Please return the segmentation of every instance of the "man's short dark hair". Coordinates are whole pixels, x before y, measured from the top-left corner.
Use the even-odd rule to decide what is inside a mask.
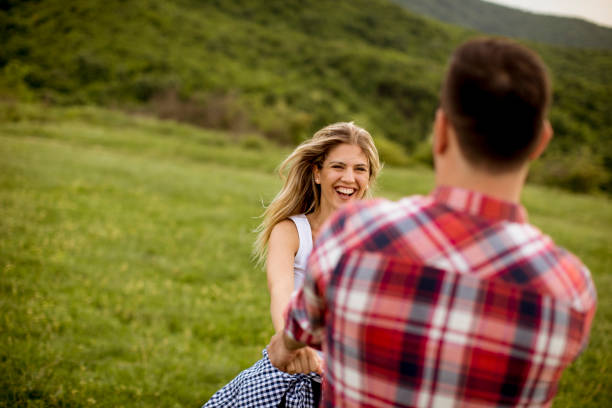
[[[461,151],[467,160],[473,165],[492,171],[501,172],[517,168],[524,163],[537,143],[547,111],[550,99],[550,85],[546,69],[541,59],[532,51],[514,42],[497,38],[472,39],[459,47],[452,56],[441,94],[442,107],[457,134]]]

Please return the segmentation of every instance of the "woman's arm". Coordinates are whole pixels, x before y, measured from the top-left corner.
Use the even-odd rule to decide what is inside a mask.
[[[299,236],[295,224],[290,220],[283,220],[273,227],[268,244],[268,249],[266,261],[267,278],[270,297],[270,311],[273,325],[276,332],[283,330],[284,326],[284,320],[283,313],[290,300],[291,294],[294,289],[294,264],[295,256],[299,247]]]
[[[283,314],[290,300],[294,287],[294,264],[295,256],[299,248],[299,235],[295,225],[290,219],[279,222],[273,229],[268,244],[268,252],[266,262],[268,285],[270,296],[270,311],[273,324],[276,332],[282,332],[285,324]],[[304,347],[296,352],[293,359],[285,369],[290,373],[308,373],[313,371],[321,373],[321,361],[315,351],[309,347]]]

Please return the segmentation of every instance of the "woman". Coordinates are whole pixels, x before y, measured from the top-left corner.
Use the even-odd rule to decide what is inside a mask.
[[[283,312],[295,288],[302,283],[307,260],[321,227],[330,215],[341,206],[349,202],[361,199],[368,195],[381,167],[376,148],[369,133],[351,123],[336,123],[319,130],[314,136],[297,147],[280,166],[281,177],[288,170],[283,187],[264,212],[263,219],[255,245],[255,254],[260,264],[265,260],[270,298],[270,312],[275,331],[283,330],[284,325]],[[290,374],[282,372],[271,365],[264,348],[263,358],[250,368],[244,371],[212,397],[204,407],[317,407],[320,396],[321,367],[322,361],[319,353],[311,348],[305,347],[288,367]]]

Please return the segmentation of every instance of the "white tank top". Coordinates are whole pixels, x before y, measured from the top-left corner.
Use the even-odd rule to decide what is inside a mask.
[[[313,248],[312,233],[310,224],[305,214],[300,214],[288,217],[295,223],[298,232],[299,240],[299,247],[294,259],[294,291],[303,284],[304,276],[309,256],[311,253]]]

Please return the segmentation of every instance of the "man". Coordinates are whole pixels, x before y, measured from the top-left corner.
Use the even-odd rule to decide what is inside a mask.
[[[553,241],[527,222],[526,211],[519,203],[529,164],[544,151],[553,134],[546,116],[551,92],[544,65],[536,55],[518,44],[499,39],[477,39],[460,46],[454,53],[442,88],[441,107],[435,115],[433,148],[437,188],[428,197],[416,196],[393,202],[378,200],[348,206],[333,216],[319,238],[311,257],[304,287],[292,300],[288,309],[285,330],[274,335],[268,348],[271,362],[280,369],[309,370],[308,362],[292,363],[295,350],[305,345],[324,345],[326,367],[323,400],[324,406],[372,407],[465,407],[516,406],[545,407],[550,405],[563,369],[585,348],[597,298],[589,272],[575,256],[554,245]]]

